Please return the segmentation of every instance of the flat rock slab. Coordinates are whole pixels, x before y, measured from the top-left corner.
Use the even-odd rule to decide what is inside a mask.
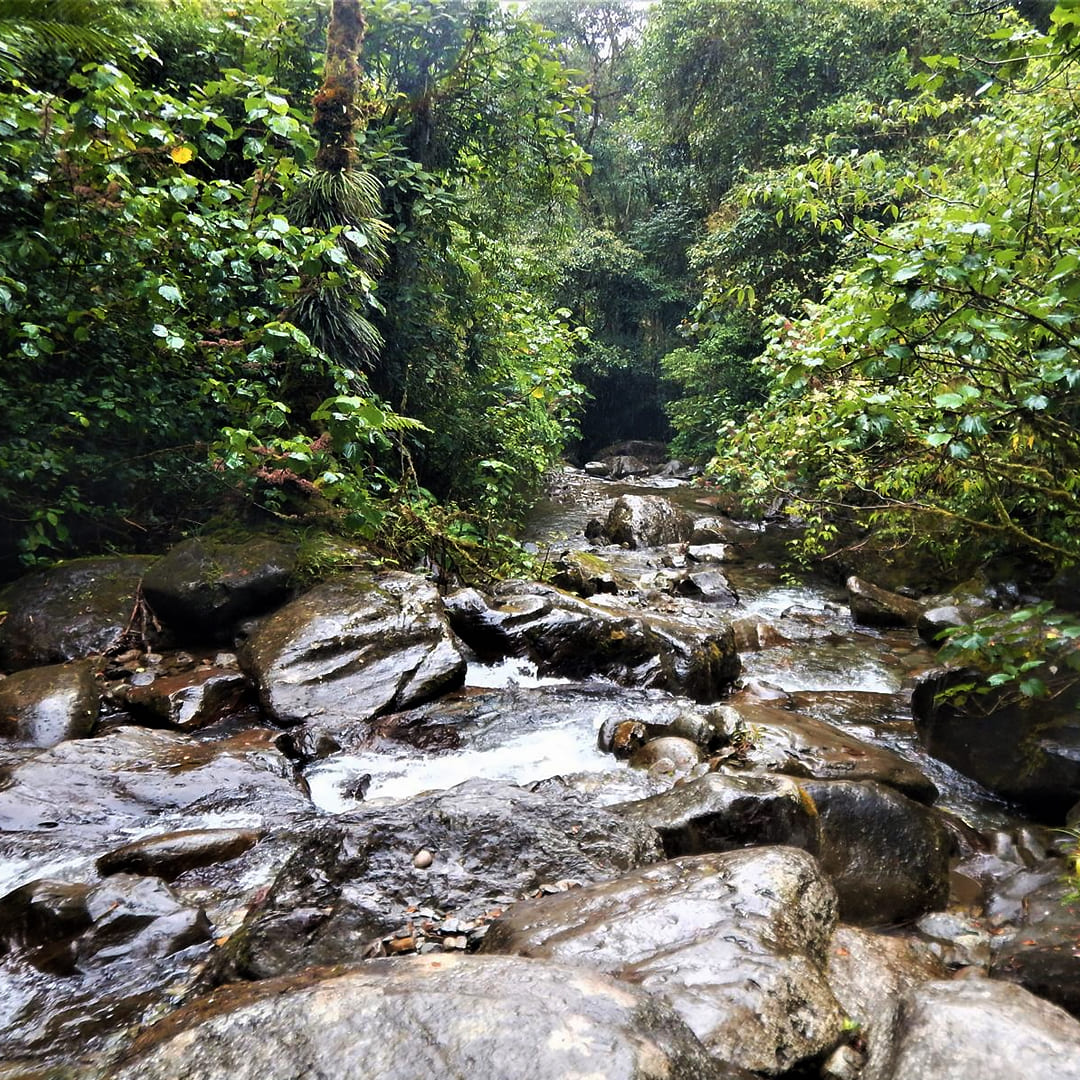
[[[825,979],[826,951],[836,920],[836,895],[811,855],[793,848],[774,847],[676,859],[572,892],[518,904],[493,924],[483,943],[483,952],[508,952],[594,968],[666,996],[719,1062],[775,1075],[831,1047],[841,1033],[842,1013]]]
[[[374,961],[350,972],[323,972],[221,990],[187,1006],[145,1033],[113,1075],[116,1080],[292,1080],[298,1077],[334,1077],[343,1080],[443,1080],[452,1076],[475,1080],[600,1078],[613,1080],[734,1080],[737,1075],[714,1062],[671,1008],[642,991],[597,974],[522,958],[436,956]]]
[[[344,815],[310,830],[258,905],[222,951],[216,979],[265,978],[300,971],[309,966],[358,961],[373,942],[423,916],[413,914],[419,908],[471,918],[536,891],[539,886],[566,880],[583,883],[606,879],[663,857],[655,832],[593,806],[566,787],[550,785],[537,792],[502,782],[473,780],[442,793]],[[416,858],[423,851],[431,860]]]
[[[246,643],[240,657],[257,682],[263,705],[279,724],[289,726],[307,722],[329,731],[348,723],[407,708],[462,685],[467,665],[444,613],[436,586],[421,576],[398,572],[373,573],[359,572],[321,584],[259,622]]]
[[[892,1053],[880,1076],[885,1080],[1080,1080],[1080,1024],[1064,1011],[1012,984],[986,980],[923,983],[901,999]]]
[[[0,668],[12,670],[79,659],[107,651],[119,641],[130,620],[141,579],[154,560],[137,556],[71,560],[20,578],[0,591],[0,609],[9,613],[0,627]]]

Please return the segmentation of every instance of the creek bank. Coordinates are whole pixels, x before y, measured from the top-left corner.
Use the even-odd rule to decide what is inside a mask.
[[[776,585],[775,532],[722,517],[702,493],[662,487],[630,489],[567,472],[562,506],[547,525],[562,529],[559,571],[570,590],[528,580],[442,596],[425,576],[362,565],[313,589],[281,582],[282,551],[266,555],[266,574],[228,550],[203,558],[191,544],[172,559],[171,590],[191,603],[162,618],[161,638],[140,640],[138,582],[124,601],[126,623],[60,655],[41,650],[29,673],[71,659],[95,688],[100,712],[53,745],[30,745],[34,724],[14,720],[2,732],[4,888],[0,890],[1,1067],[69,1069],[80,1080],[138,1076],[267,1075],[414,1076],[430,1054],[483,1078],[477,1062],[528,1061],[519,1074],[712,1077],[843,1075],[869,1080],[911,1080],[912,1035],[926,1026],[918,993],[956,971],[1006,977],[1073,1007],[1067,968],[1049,986],[1013,960],[1031,939],[1056,948],[1050,926],[1025,917],[1064,865],[1047,839],[922,750],[907,710],[910,687],[933,660],[910,627],[867,626],[841,591]],[[1080,1057],[1080,1026],[1019,987],[978,998],[978,1016],[1031,1024],[1031,1045]],[[678,530],[616,543],[603,529],[620,495]],[[967,1034],[955,1023],[934,1039],[962,1058]],[[247,577],[273,584],[244,593]]]

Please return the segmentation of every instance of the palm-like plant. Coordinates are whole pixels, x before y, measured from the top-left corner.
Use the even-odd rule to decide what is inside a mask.
[[[117,5],[103,0],[0,0],[0,75],[10,77],[24,71],[46,53],[61,51],[79,59],[100,58],[114,54],[118,47],[125,20]]]

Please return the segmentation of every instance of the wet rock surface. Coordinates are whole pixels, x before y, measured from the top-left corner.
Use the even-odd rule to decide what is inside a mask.
[[[381,939],[410,923],[451,914],[466,919],[514,901],[546,884],[562,881],[590,883],[662,857],[654,831],[594,807],[564,787],[535,791],[496,782],[472,781],[446,792],[344,816],[311,830],[245,924],[222,951],[217,978],[263,978],[298,971],[310,965],[357,961]],[[418,852],[428,852],[431,859],[415,860]]]
[[[233,628],[240,619],[264,612],[281,603],[287,595],[297,563],[296,546],[260,537],[251,537],[242,544],[232,544],[205,538],[193,538],[178,544],[148,570],[143,580],[144,595],[155,613],[181,641],[231,641]]]
[[[694,529],[693,520],[688,513],[680,510],[661,496],[637,495],[625,495],[619,497],[610,511],[604,527],[604,533],[611,543],[622,544],[632,548],[654,547],[665,544],[687,542],[691,539]]]
[[[50,665],[20,671],[0,681],[0,739],[30,746],[46,748],[68,739],[79,738],[90,734],[98,717],[100,702],[100,692],[95,676],[98,666],[93,659],[64,665]]]
[[[117,1080],[201,1080],[228,1076],[241,1080],[291,1080],[299,1076],[378,1077],[382,1080],[416,1080],[420,1077],[468,1076],[471,1080],[500,1080],[511,1075],[547,1080],[592,1076],[613,1080],[722,1080],[738,1076],[710,1059],[694,1036],[665,1003],[637,989],[593,973],[512,957],[442,956],[376,961],[350,972],[327,972],[218,991],[146,1033],[114,1075]]]
[[[105,652],[119,642],[132,621],[140,582],[154,560],[136,556],[72,560],[22,577],[0,591],[0,609],[9,612],[0,627],[0,669],[13,670],[74,660]]]
[[[465,659],[444,615],[441,600],[433,584],[417,576],[398,572],[375,574],[358,572],[316,587],[259,622],[243,646],[242,660],[255,679],[264,708],[283,726],[305,723],[331,732],[341,724],[405,708],[460,686],[465,672]]]
[[[678,859],[575,892],[520,904],[493,924],[483,944],[484,952],[509,952],[601,969],[643,988],[664,993],[718,1061],[775,1075],[831,1046],[840,1034],[842,1014],[824,978],[825,950],[836,921],[835,895],[811,856],[796,849],[777,847]]]

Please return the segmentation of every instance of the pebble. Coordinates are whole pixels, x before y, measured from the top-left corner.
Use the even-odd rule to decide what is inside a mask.
[[[413,859],[413,866],[419,869],[425,869],[431,866],[434,861],[434,857],[432,853],[425,849],[421,849],[414,854]]]

